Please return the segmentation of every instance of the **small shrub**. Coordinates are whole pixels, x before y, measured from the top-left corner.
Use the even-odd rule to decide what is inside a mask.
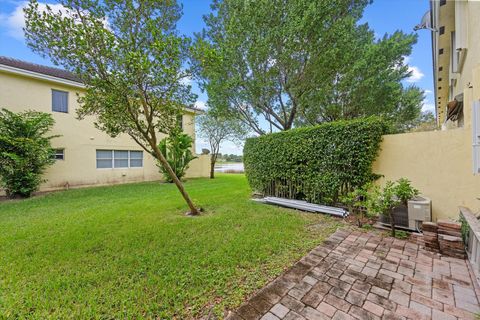
[[[381,189],[377,186],[374,187],[370,193],[369,197],[368,206],[369,211],[375,214],[386,215],[389,217],[391,229],[391,234],[394,238],[396,233],[395,226],[395,222],[394,209],[401,204],[407,204],[408,201],[418,195],[418,190],[412,187],[409,180],[402,178],[395,182],[387,181],[383,189]]]
[[[311,127],[304,127],[247,139],[244,149],[244,159],[245,171],[250,185],[254,190],[264,194],[295,199],[304,199],[311,202],[325,204],[335,204],[341,196],[378,178],[372,171],[372,164],[378,153],[383,134],[387,133],[390,127],[379,118],[374,117],[348,121],[338,121]]]
[[[468,239],[470,231],[470,228],[468,223],[466,219],[461,215],[459,221],[461,224],[461,229],[462,239],[465,244],[468,244]]]
[[[348,208],[349,213],[355,217],[356,221],[358,227],[362,227],[364,221],[365,215],[369,212],[366,210],[368,199],[368,190],[371,186],[367,185],[356,189],[340,197],[340,201]]]
[[[50,142],[55,136],[46,136],[53,126],[54,121],[50,114],[40,112],[30,111],[15,113],[5,109],[0,109],[0,180],[1,186],[5,189],[7,196],[12,198],[19,197],[29,197],[34,191],[38,190],[39,185],[43,182],[42,175],[46,168],[54,162],[52,157],[53,153]]]
[[[179,179],[183,178],[190,162],[196,158],[191,151],[193,140],[190,136],[184,133],[179,129],[175,129],[169,136],[161,140],[159,144],[159,148],[162,153]],[[168,173],[162,165],[158,164],[158,166],[167,182],[172,183],[173,179]]]
[[[387,181],[383,189],[381,189],[377,186],[373,188],[370,194],[369,211],[375,214],[380,215],[385,215],[389,216],[391,225],[391,234],[394,238],[395,234],[395,222],[393,213],[393,209],[402,202],[395,196],[395,184],[391,181]]]
[[[411,182],[408,179],[404,178],[400,178],[396,183],[395,190],[395,194],[398,199],[405,205],[407,205],[408,201],[418,196],[419,192],[419,191],[411,186]]]

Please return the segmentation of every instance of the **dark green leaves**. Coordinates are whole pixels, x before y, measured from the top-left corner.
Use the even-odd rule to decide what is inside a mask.
[[[127,134],[144,149],[156,157],[176,184],[190,208],[191,215],[198,212],[181,183],[158,148],[158,133],[170,134],[176,128],[176,117],[185,112],[185,107],[193,104],[196,97],[191,91],[191,87],[182,81],[193,74],[188,61],[190,50],[190,41],[185,37],[179,36],[176,31],[176,23],[181,15],[181,6],[174,0],[165,1],[145,0],[140,1],[132,0],[121,1],[115,0],[61,0],[57,2],[65,9],[57,13],[51,7],[41,13],[36,0],[31,0],[25,10],[26,23],[25,32],[27,44],[36,52],[48,57],[55,63],[78,75],[86,87],[86,91],[78,100],[81,106],[77,112],[80,119],[86,116],[95,116],[95,126],[113,137],[123,133]]]
[[[0,185],[5,189],[8,196],[14,197],[18,196],[25,197],[29,197],[31,193],[37,190],[41,182],[43,182],[41,175],[48,166],[53,163],[50,141],[55,136],[45,136],[54,125],[54,121],[50,114],[39,112],[29,111],[21,113],[15,113],[5,109],[1,109],[0,114]]]
[[[313,127],[294,129],[288,131],[266,135],[256,138],[247,139],[244,150],[244,160],[246,173],[252,189],[266,194],[297,199],[306,199],[312,202],[330,204],[336,202],[340,196],[375,179],[376,176],[372,173],[372,164],[378,153],[382,137],[388,130],[388,126],[381,120],[376,117],[349,121],[338,121]]]
[[[150,131],[168,133],[174,128],[176,116],[182,113],[184,108],[194,102],[195,96],[182,80],[193,75],[188,63],[188,56],[190,52],[190,40],[176,34],[176,21],[181,17],[181,6],[175,1],[121,1],[63,0],[58,2],[66,9],[59,12],[52,8],[45,11],[40,11],[36,0],[31,0],[25,10],[26,22],[25,32],[27,44],[36,52],[51,59],[55,63],[77,74],[86,86],[86,93],[80,97],[81,108],[77,111],[80,117],[91,115],[96,116],[97,127],[113,136],[123,133],[129,134],[146,149],[158,143]]]
[[[228,109],[260,135],[266,133],[265,121],[276,130],[288,130],[295,126],[303,126],[344,119],[352,119],[363,116],[381,115],[395,120],[399,125],[399,130],[404,130],[404,125],[419,116],[423,97],[419,88],[405,89],[401,81],[409,76],[408,68],[403,58],[409,55],[417,35],[397,32],[377,40],[368,25],[359,23],[364,8],[371,1],[361,0],[265,0],[255,1],[218,0],[213,3],[214,12],[205,18],[206,30],[197,39],[198,52],[197,61],[204,87],[217,108]]]

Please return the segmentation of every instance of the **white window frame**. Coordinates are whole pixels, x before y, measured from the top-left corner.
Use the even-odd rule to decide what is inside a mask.
[[[456,35],[456,31],[452,31],[451,34],[451,50],[450,48],[451,54],[451,69],[452,73],[458,73],[459,71],[459,53],[457,50],[457,44]]]
[[[473,171],[474,175],[480,175],[480,100],[475,100],[472,105],[472,144],[473,166]]]
[[[104,170],[105,169],[110,170],[114,168],[114,159],[113,150],[105,149],[97,149],[95,150],[96,154],[96,169],[100,170]],[[105,168],[99,168],[98,165],[97,161],[99,160],[97,152],[99,151],[105,151],[105,152],[109,151],[111,155],[111,167]],[[107,158],[100,158],[100,160],[107,160]]]
[[[56,161],[64,161],[65,159],[65,149],[63,148],[55,148],[54,150],[53,159]],[[57,155],[61,155],[61,158],[57,158]],[[62,152],[59,152],[60,151]]]
[[[129,150],[109,149],[97,149],[95,150],[96,154],[96,168],[98,170],[113,170],[132,169],[136,169],[143,168],[144,166],[143,150]],[[97,164],[97,160],[100,160],[97,156],[97,151],[110,151],[111,153],[111,167],[105,168],[99,168]],[[128,152],[128,158],[119,158],[122,160],[127,160],[127,166],[125,167],[115,167],[115,151],[120,152]],[[137,152],[141,152],[142,156],[141,161],[142,159],[142,165],[140,166],[136,166],[132,167],[130,164],[131,159],[131,153],[132,151]],[[140,158],[136,158],[133,160],[140,160]],[[107,159],[102,159],[105,160]]]

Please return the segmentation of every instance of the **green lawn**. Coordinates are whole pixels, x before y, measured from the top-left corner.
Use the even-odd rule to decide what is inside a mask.
[[[227,309],[236,307],[250,294],[280,273],[339,226],[338,220],[320,215],[306,214],[249,201],[250,190],[243,175],[219,175],[215,180],[197,179],[188,181],[185,186],[195,201],[207,210],[201,217],[185,217],[186,208],[173,184],[145,183],[72,190],[54,193],[26,200],[0,203],[0,318],[32,318],[36,319],[57,318],[146,318],[177,319],[196,318],[209,313],[210,309],[220,316]]]

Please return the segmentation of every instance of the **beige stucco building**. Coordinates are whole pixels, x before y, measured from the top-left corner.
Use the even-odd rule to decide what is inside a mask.
[[[33,110],[50,113],[56,121],[52,134],[61,136],[52,140],[52,144],[56,151],[56,161],[47,171],[45,175],[46,182],[42,184],[40,190],[50,190],[77,187],[142,181],[161,180],[162,176],[153,157],[147,153],[127,135],[123,135],[113,138],[95,128],[91,117],[83,120],[76,119],[76,111],[78,107],[77,96],[84,92],[84,86],[71,74],[63,70],[38,65],[4,57],[0,57],[0,106],[15,112]],[[199,155],[197,159],[193,160],[187,173],[187,177],[207,177],[209,173],[209,157]],[[183,130],[195,139],[195,115],[198,111],[194,109],[187,108],[182,119]]]
[[[474,90],[473,84],[480,62],[480,44],[478,40],[480,33],[480,2],[471,1],[431,1],[431,24],[433,60],[434,88],[436,103],[436,112],[438,124],[445,129],[456,128],[469,125],[472,119],[466,119],[463,113],[471,112],[472,94]]]
[[[458,206],[467,206],[474,212],[480,212],[480,137],[480,1],[454,1],[436,0],[430,2],[432,10],[424,16],[420,29],[428,29],[432,34],[432,49],[437,123],[439,127],[437,131],[411,133],[385,136],[381,146],[382,150],[374,166],[374,171],[385,176],[381,182],[406,177],[426,196],[432,199],[433,220],[449,217],[458,218]]]

